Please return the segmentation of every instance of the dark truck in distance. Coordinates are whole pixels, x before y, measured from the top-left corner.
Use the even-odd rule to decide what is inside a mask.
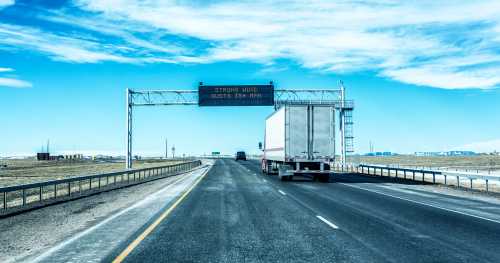
[[[238,151],[236,154],[236,161],[241,160],[247,161],[246,160],[246,155],[244,151]]]

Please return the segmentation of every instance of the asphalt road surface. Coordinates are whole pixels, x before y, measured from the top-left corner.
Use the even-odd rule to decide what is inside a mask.
[[[128,248],[130,253],[123,257],[125,262],[500,262],[500,205],[485,202],[456,198],[437,193],[397,190],[384,187],[381,179],[362,177],[342,177],[327,183],[312,182],[308,180],[285,182],[279,181],[276,176],[265,176],[261,174],[258,162],[222,159],[217,161],[203,179],[169,215],[130,249],[130,242],[125,242],[110,255],[110,261]]]

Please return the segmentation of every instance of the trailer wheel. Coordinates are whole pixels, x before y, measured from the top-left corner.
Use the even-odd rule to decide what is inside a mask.
[[[283,176],[279,179],[281,179],[281,181],[291,181],[292,177],[291,179],[291,176]]]
[[[263,160],[261,165],[262,171],[263,174],[266,175],[270,175],[271,173],[270,168],[269,170],[270,166],[270,163],[266,162],[268,161]]]
[[[323,174],[325,175],[320,175],[319,177],[319,181],[324,183],[328,183],[329,181],[329,174]]]

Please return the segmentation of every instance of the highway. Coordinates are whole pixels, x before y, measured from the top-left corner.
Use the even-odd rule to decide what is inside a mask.
[[[105,261],[126,262],[500,262],[500,204],[450,196],[445,194],[428,191],[386,187],[383,179],[354,176],[344,176],[327,183],[312,182],[308,180],[281,182],[274,176],[261,175],[258,161],[236,161],[229,159],[219,159],[195,188],[180,202],[152,227],[145,226],[135,235],[115,248]]]

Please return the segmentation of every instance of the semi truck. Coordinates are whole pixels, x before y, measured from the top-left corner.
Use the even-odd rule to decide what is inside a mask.
[[[335,110],[332,106],[310,105],[286,105],[281,107],[267,118],[265,124],[265,129],[262,165],[262,170],[264,174],[277,174],[281,180],[292,180],[295,175],[299,175],[311,177],[315,180],[328,181],[330,174],[330,163],[334,162],[335,154]]]

